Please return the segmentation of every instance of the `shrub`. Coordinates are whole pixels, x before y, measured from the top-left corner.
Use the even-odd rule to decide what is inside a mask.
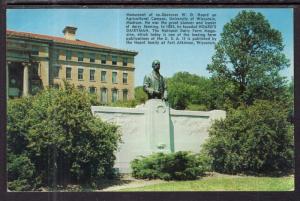
[[[11,100],[8,101],[7,112],[7,133],[8,131],[7,140],[7,148],[9,153],[11,152],[18,155],[24,153],[25,150],[28,143],[26,133],[27,135],[28,127],[29,127],[27,119],[28,119],[28,111],[32,104],[32,98],[28,97],[30,98],[15,99]]]
[[[128,100],[126,101],[117,101],[113,103],[109,103],[108,106],[115,107],[126,107],[133,108],[137,106],[137,101],[135,100]]]
[[[268,101],[256,101],[253,106],[246,107],[242,107],[236,110],[231,110],[226,118],[215,122],[209,132],[210,138],[204,146],[204,149],[212,160],[212,167],[215,171],[227,173],[245,173],[250,174],[263,173],[267,173],[290,170],[293,168],[293,128],[287,120],[287,112],[280,104]]]
[[[206,105],[198,104],[188,104],[186,109],[188,110],[197,111],[207,111],[208,109]]]
[[[137,105],[145,103],[148,99],[148,95],[146,93],[145,91],[144,93],[143,86],[137,86],[139,87],[135,87],[135,94],[134,94],[136,102],[137,102]]]
[[[35,167],[36,177],[41,178],[44,185],[54,185],[57,183],[67,183],[71,181],[86,182],[93,182],[101,178],[108,178],[113,176],[113,167],[115,158],[114,153],[117,149],[120,141],[120,134],[116,125],[111,124],[104,122],[99,119],[94,117],[91,112],[91,105],[95,99],[86,92],[78,90],[73,86],[67,84],[63,89],[54,89],[50,88],[40,92],[35,96],[28,98],[22,98],[18,100],[9,100],[8,105],[8,151],[17,155],[24,152]]]
[[[156,153],[151,155],[147,157],[143,157],[135,159],[131,162],[132,174],[135,178],[144,179],[152,179],[175,180],[192,180],[203,174],[205,170],[205,166],[200,162],[198,155],[192,154],[188,152],[179,151],[179,152],[167,154],[163,153]]]
[[[32,189],[35,184],[33,181],[34,179],[35,168],[34,166],[28,157],[23,154],[21,155],[16,155],[9,153],[8,156],[8,164],[7,168],[8,174],[8,187],[10,190],[17,191],[21,191],[28,190]]]

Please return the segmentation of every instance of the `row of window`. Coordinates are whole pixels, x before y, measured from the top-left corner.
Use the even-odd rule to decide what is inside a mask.
[[[83,52],[77,52],[77,61],[79,62],[83,62],[84,56]],[[89,60],[91,63],[95,63],[96,54],[94,53],[90,53],[89,56]],[[71,60],[72,58],[72,51],[68,51],[67,49],[66,54],[66,60]],[[107,62],[107,55],[101,55],[101,64],[106,64]],[[118,56],[112,56],[112,65],[117,65]],[[127,57],[123,57],[122,60],[122,64],[123,66],[127,66],[128,64],[128,59]],[[55,59],[58,60],[59,60],[59,51],[55,52]]]
[[[108,99],[107,92],[107,88],[101,88],[100,91],[100,102],[103,103],[107,103]],[[119,96],[118,89],[113,88],[112,91],[112,97],[111,101],[114,102],[118,101],[119,100]],[[123,91],[122,95],[123,101],[127,101],[128,99],[128,90],[126,89],[121,90]],[[97,91],[96,87],[89,87],[89,92],[96,95]],[[82,85],[78,86],[79,89],[84,90],[84,86],[80,86]]]
[[[83,80],[83,76],[84,70],[83,68],[78,68],[77,73],[77,79],[82,81]],[[96,70],[94,69],[90,69],[89,72],[89,80],[91,81],[95,81],[95,76]],[[72,79],[72,68],[70,67],[66,67],[66,79]],[[107,71],[101,71],[101,73],[100,78],[101,82],[107,82]],[[123,76],[122,80],[123,84],[127,84],[128,82],[128,73],[123,72]],[[112,72],[112,83],[117,83],[117,72]],[[57,79],[59,77],[59,73],[60,67],[57,67],[54,75]]]

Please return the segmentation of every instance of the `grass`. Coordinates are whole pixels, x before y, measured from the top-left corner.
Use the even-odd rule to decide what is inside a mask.
[[[119,191],[290,191],[294,190],[294,176],[276,177],[264,177],[242,176],[237,176],[223,175],[219,174],[217,175],[205,177],[201,179],[192,181],[174,181],[166,182],[158,184],[135,188],[128,188],[122,189]]]

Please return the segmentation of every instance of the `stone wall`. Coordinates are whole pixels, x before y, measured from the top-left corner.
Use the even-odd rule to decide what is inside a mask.
[[[117,159],[116,158],[115,168],[118,168],[122,173],[130,172],[130,162],[139,156],[145,156],[158,151],[170,152],[185,151],[199,152],[201,146],[208,137],[208,130],[215,119],[225,118],[225,111],[218,110],[208,111],[183,111],[171,109],[165,103],[160,100],[152,100],[147,101],[145,105],[141,105],[135,108],[108,107],[102,106],[92,106],[92,111],[95,116],[112,123],[119,125],[122,135],[122,143],[116,155]],[[162,113],[165,116],[160,117],[158,113]],[[166,114],[168,115],[168,119],[166,120]]]

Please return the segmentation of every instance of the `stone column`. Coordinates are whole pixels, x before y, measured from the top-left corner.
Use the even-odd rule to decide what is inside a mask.
[[[39,65],[39,75],[42,81],[43,85],[43,87],[45,87],[49,86],[50,80],[49,64],[49,62],[47,61],[40,61],[38,65]]]
[[[172,142],[173,138],[172,139],[171,132],[170,109],[168,103],[163,101],[160,99],[150,99],[145,103],[146,111],[145,126],[146,124],[146,133],[148,140],[149,138],[150,148],[151,152],[164,152],[169,153],[173,151],[173,147],[171,146],[175,143]]]
[[[24,66],[23,75],[23,96],[28,96],[29,94],[29,69],[30,63],[25,62],[21,64]]]

